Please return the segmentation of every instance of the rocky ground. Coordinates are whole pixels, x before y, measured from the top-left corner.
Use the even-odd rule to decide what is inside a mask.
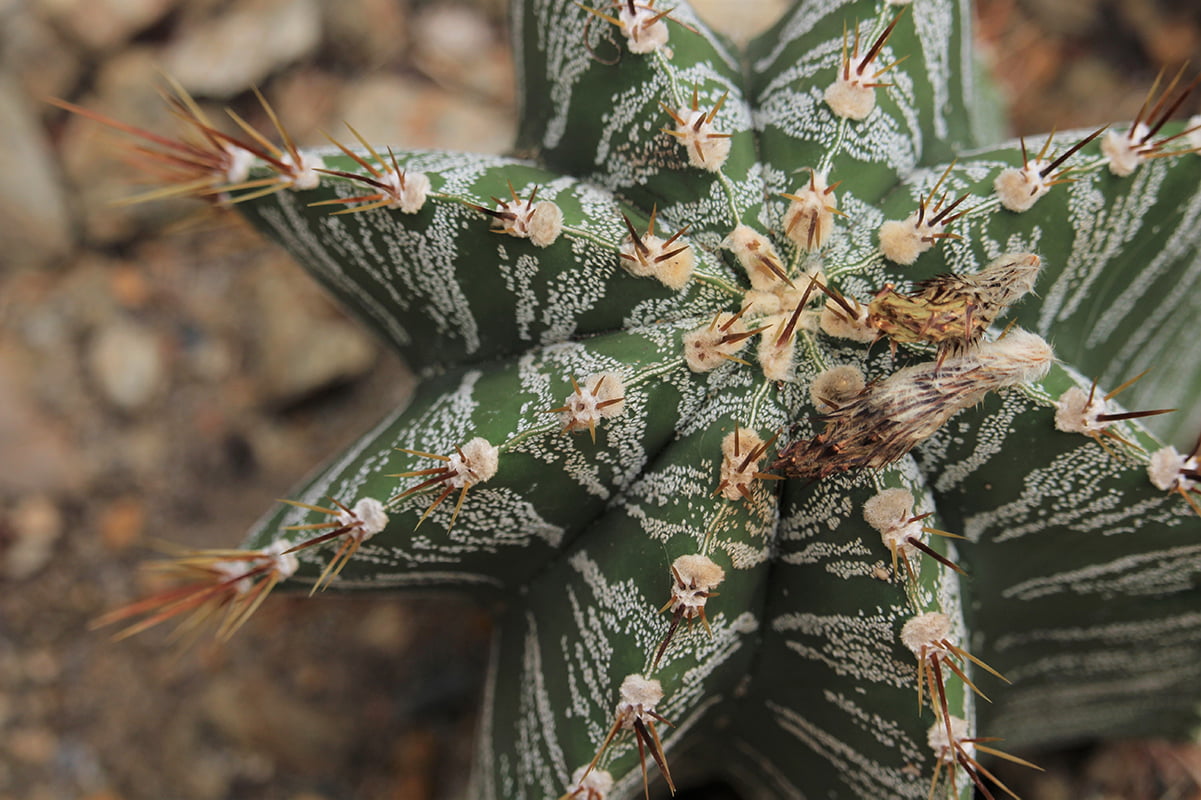
[[[263,124],[250,88],[259,85],[303,144],[350,121],[371,141],[499,152],[508,145],[513,121],[512,73],[500,0],[453,4],[410,0],[0,0],[0,509],[0,800],[278,798],[445,798],[461,787],[488,638],[486,611],[447,598],[274,597],[225,648],[203,642],[184,652],[154,633],[115,644],[88,621],[157,584],[138,564],[164,542],[207,547],[233,545],[253,519],[311,467],[404,398],[412,383],[405,369],[342,316],[288,258],[229,218],[199,217],[185,204],[112,205],[133,191],[116,137],[41,102],[54,95],[150,129],[171,129],[156,89],[156,69],[172,74],[217,115],[224,104]],[[1013,103],[1019,133],[1100,123],[1117,109],[1132,115],[1158,68],[1201,56],[1201,15],[1194,2],[988,0],[981,3],[981,37]],[[1201,757],[1195,749],[1152,743],[1122,743],[1041,757],[1052,771],[1023,785],[1031,798],[1197,798]],[[747,25],[770,14],[779,0],[761,0],[759,16],[740,11],[737,22]]]

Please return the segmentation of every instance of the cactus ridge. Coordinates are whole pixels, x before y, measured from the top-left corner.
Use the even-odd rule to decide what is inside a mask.
[[[1201,349],[1186,346],[1201,280],[1201,125],[1168,120],[1197,81],[1157,86],[1132,124],[1047,136],[1035,152],[1024,140],[990,146],[973,89],[966,3],[953,1],[802,3],[740,55],[687,7],[626,0],[597,8],[561,0],[516,0],[512,15],[523,111],[516,158],[376,147],[358,134],[315,150],[298,149],[263,100],[281,145],[236,118],[237,134],[220,132],[178,86],[174,101],[186,134],[175,142],[62,104],[149,142],[175,158],[169,186],[150,195],[191,194],[238,210],[274,239],[424,376],[411,402],[375,426],[253,530],[243,550],[190,553],[174,563],[182,585],[102,617],[131,634],[184,614],[186,626],[218,619],[218,636],[231,637],[278,583],[340,588],[453,588],[497,604],[497,625],[471,793],[478,798],[602,800],[646,794],[656,771],[668,788],[719,775],[751,797],[911,797],[1013,794],[976,756],[1018,760],[995,747],[1075,740],[1116,730],[1181,735],[1195,726],[1201,661],[1198,446],[1183,455],[1150,433],[1140,421],[1189,404],[1201,382]]]

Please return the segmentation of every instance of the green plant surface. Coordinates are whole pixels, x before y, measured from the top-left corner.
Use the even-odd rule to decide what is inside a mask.
[[[1168,449],[1105,393],[1137,409],[1190,408],[1201,384],[1201,348],[1187,346],[1201,282],[1201,158],[1189,152],[1197,132],[1172,121],[1150,135],[1129,176],[1114,172],[1131,123],[1042,139],[994,144],[979,121],[996,115],[976,107],[968,5],[954,0],[803,2],[741,54],[683,5],[589,8],[561,0],[517,0],[511,17],[522,93],[516,158],[350,147],[280,151],[214,129],[180,100],[186,123],[211,154],[241,149],[260,156],[245,179],[226,164],[199,175],[297,260],[424,377],[415,397],[331,461],[250,534],[242,554],[197,554],[177,565],[197,582],[111,615],[141,628],[184,612],[225,613],[219,632],[229,636],[278,582],[342,589],[440,588],[473,594],[497,612],[471,797],[612,799],[642,795],[648,769],[682,787],[716,775],[751,797],[923,797],[1001,791],[975,762],[976,737],[1005,737],[1004,748],[1122,735],[1189,736],[1196,724],[1201,681],[1201,524],[1192,497],[1197,462]],[[858,120],[827,92],[878,43],[866,73],[873,106]],[[946,615],[947,642],[920,656],[901,640],[906,624],[925,612]],[[888,524],[923,543],[891,545],[872,504],[907,496]],[[1026,165],[1051,185],[1007,195],[997,182]],[[701,555],[720,568],[721,580],[690,584],[679,558]],[[659,683],[641,708],[623,688],[630,675]],[[1098,403],[1072,415],[1070,389],[1092,394]],[[854,368],[867,383],[832,383],[832,368]],[[1141,118],[1155,126],[1172,111],[1166,98]],[[804,217],[793,198],[814,196],[818,205]],[[930,229],[904,228],[919,208]],[[891,288],[910,300],[872,304]]]

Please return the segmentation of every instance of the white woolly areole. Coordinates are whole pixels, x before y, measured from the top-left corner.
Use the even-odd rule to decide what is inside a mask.
[[[1190,129],[1186,136],[1187,147],[1195,152],[1193,153],[1201,158],[1201,115],[1196,115],[1189,119],[1187,123],[1187,128]]]
[[[299,569],[299,560],[295,554],[284,552],[294,547],[292,543],[281,539],[273,542],[260,551],[264,557],[270,559],[272,571],[282,580],[291,577]]]
[[[703,616],[705,605],[710,591],[724,580],[724,570],[704,555],[687,555],[677,558],[673,563],[673,580],[671,584],[671,597],[668,608],[674,614],[680,614],[682,618],[691,620]]]
[[[1179,453],[1174,447],[1169,445],[1154,452],[1151,456],[1147,468],[1149,477],[1153,485],[1164,491],[1190,491],[1196,485],[1195,481],[1183,475],[1182,472],[1192,472],[1198,470],[1198,459],[1194,457],[1187,457]]]
[[[250,560],[222,560],[212,563],[210,568],[218,574],[220,583],[226,584],[239,594],[244,594],[254,587],[254,580],[246,575],[255,568]],[[260,552],[265,554],[265,550]]]
[[[1044,161],[1034,158],[1022,168],[1007,168],[998,175],[994,182],[994,190],[1003,206],[1008,210],[1019,213],[1030,209],[1039,199],[1051,190],[1050,179],[1040,174]]]
[[[811,172],[810,181],[800,190],[789,196],[791,202],[784,216],[783,223],[786,234],[801,248],[808,251],[818,250],[826,243],[834,229],[834,212],[837,208],[837,197],[830,189],[825,175],[815,170]]]
[[[648,712],[654,711],[657,704],[663,697],[662,687],[658,680],[646,678],[637,674],[632,674],[625,677],[620,688],[620,700],[616,709],[616,714],[623,722],[623,728],[632,728],[636,719],[641,721]]]
[[[1089,393],[1078,387],[1071,387],[1063,393],[1056,402],[1055,426],[1057,430],[1069,433],[1077,433],[1092,436],[1100,432],[1108,423],[1097,419],[1098,415],[1105,412],[1105,402],[1103,398],[1095,396],[1090,399]]]
[[[723,460],[720,469],[721,495],[730,500],[738,500],[745,497],[756,479],[754,473],[759,470],[763,456],[748,461],[748,456],[763,444],[762,440],[754,431],[739,427],[736,432],[732,431],[723,438],[722,445]]]
[[[868,499],[864,504],[863,517],[868,524],[880,532],[890,531],[906,526],[908,520],[912,515],[914,500],[912,493],[902,488],[891,488],[882,491]]]
[[[766,320],[772,325],[760,334],[760,343],[757,350],[757,357],[763,373],[767,379],[782,382],[790,381],[794,378],[793,361],[796,339],[795,334],[780,343],[780,336],[788,319],[782,316],[777,318]]]
[[[296,191],[316,189],[320,184],[321,174],[315,171],[319,169],[324,169],[326,165],[321,157],[311,154],[299,153],[299,164],[294,161],[291,153],[285,153],[280,160],[288,169],[288,180],[291,189]]]
[[[783,306],[781,295],[774,291],[752,289],[745,292],[742,299],[743,304],[747,309],[747,313],[754,315],[768,316],[778,314]]]
[[[856,69],[857,65],[852,63],[851,79],[844,78],[841,69],[837,80],[827,88],[824,94],[825,101],[833,113],[839,117],[859,121],[865,119],[875,107],[876,101],[874,88],[863,85]]]
[[[503,202],[498,210],[505,216],[493,218],[493,225],[508,235],[519,238],[528,238],[536,247],[545,247],[553,243],[558,237],[562,230],[563,215],[561,209],[554,202],[546,200],[532,204],[527,200],[517,199]]]
[[[859,368],[853,365],[839,365],[827,369],[815,376],[810,386],[810,396],[817,410],[824,413],[831,411],[847,402],[862,392],[866,385],[865,376]]]
[[[349,511],[341,510],[337,516],[337,520],[341,526],[352,528],[346,533],[362,542],[381,532],[387,526],[388,516],[382,503],[374,498],[365,497],[358,500]]]
[[[994,382],[997,387],[1034,382],[1045,377],[1055,359],[1051,346],[1037,334],[1020,329],[1014,329],[998,341],[982,343],[972,357],[980,361],[982,368],[982,378]]]
[[[657,18],[660,13],[652,7],[639,4],[634,4],[634,10],[631,14],[627,3],[621,2],[618,17],[621,31],[627,40],[627,46],[632,54],[647,54],[655,51],[667,43],[669,34],[665,21]]]
[[[1140,144],[1141,139],[1150,131],[1141,121],[1134,129],[1125,134],[1112,131],[1106,133],[1102,139],[1100,149],[1107,158],[1110,172],[1119,177],[1129,176],[1139,167],[1146,145]]]
[[[703,591],[707,591],[714,588],[724,580],[725,570],[706,556],[698,554],[679,556],[672,564],[675,573],[684,584],[691,588]],[[702,599],[700,605],[704,605]]]
[[[449,456],[447,467],[454,475],[445,482],[447,487],[459,488],[485,482],[495,475],[498,469],[499,449],[481,437],[477,437],[464,444],[460,450]]]
[[[944,763],[957,764],[956,751],[961,750],[970,758],[975,759],[975,744],[964,741],[970,737],[970,729],[967,721],[959,717],[951,716],[945,721],[940,719],[933,724],[928,732],[928,745],[934,753],[936,758]],[[947,722],[949,722],[954,743],[947,738]]]
[[[670,242],[650,233],[640,237],[641,248],[632,236],[627,236],[619,248],[620,262],[631,274],[641,277],[653,277],[670,288],[677,290],[683,288],[691,277],[695,263],[695,256],[691,246],[679,239]]]
[[[889,550],[908,559],[913,553],[915,548],[908,540],[912,538],[921,542],[924,538],[921,520],[911,521],[914,498],[909,491],[899,488],[885,489],[864,502],[863,515],[866,522],[880,532],[882,541]]]
[[[229,165],[222,176],[225,181],[231,184],[242,183],[248,179],[251,167],[256,158],[254,154],[244,148],[226,142],[221,148],[229,155]]]
[[[846,298],[857,311],[855,319],[847,319],[845,310],[831,300],[827,302],[821,314],[820,323],[821,329],[828,335],[839,338],[844,338],[859,342],[868,343],[874,342],[879,336],[879,332],[869,321],[869,312],[867,307],[850,298]]]
[[[910,265],[924,252],[932,248],[936,240],[932,234],[939,232],[938,227],[928,224],[933,215],[927,211],[926,218],[919,222],[919,213],[915,212],[903,221],[890,220],[885,222],[879,230],[880,250],[886,258],[900,265]]]
[[[950,637],[952,627],[950,617],[940,612],[925,612],[911,619],[903,626],[900,636],[901,641],[918,659],[943,653],[947,648],[941,643]]]
[[[748,338],[739,338],[733,341],[724,341],[729,337],[737,336],[746,332],[746,328],[741,319],[734,319],[734,314],[727,312],[721,312],[713,323],[705,325],[683,335],[682,340],[686,362],[693,372],[705,372],[715,369],[739,351],[746,345]]]
[[[383,178],[383,182],[389,186],[392,199],[389,205],[407,214],[417,213],[424,205],[431,186],[428,176],[420,172],[403,172],[399,173],[389,170]]]
[[[620,415],[625,409],[623,381],[617,373],[608,371],[588,376],[578,388],[568,395],[564,403],[566,410],[560,413],[566,429],[571,430],[593,429],[599,421]]]
[[[677,141],[686,151],[691,166],[715,172],[719,170],[727,159],[731,148],[730,137],[717,134],[711,122],[707,121],[708,113],[702,110],[682,109],[675,115],[684,122],[675,126]]]
[[[604,800],[612,789],[614,784],[614,780],[608,771],[598,769],[588,770],[588,765],[577,768],[573,773],[571,782],[576,788],[568,794],[568,798],[580,798],[580,800]]]
[[[787,284],[777,273],[784,273],[783,263],[773,245],[766,237],[744,224],[739,224],[725,239],[722,244],[732,252],[746,271],[754,289],[768,291]]]

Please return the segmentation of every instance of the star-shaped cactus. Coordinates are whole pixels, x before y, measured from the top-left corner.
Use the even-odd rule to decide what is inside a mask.
[[[180,613],[227,609],[221,633],[231,634],[277,582],[339,588],[441,588],[470,593],[493,605],[497,621],[471,797],[601,800],[642,795],[649,770],[673,788],[718,774],[754,797],[926,797],[936,783],[949,794],[1003,791],[976,758],[994,735],[1022,745],[1131,733],[1181,735],[1195,725],[1201,673],[1201,525],[1194,507],[1198,454],[1167,449],[1112,400],[1138,372],[1154,368],[1121,397],[1136,408],[1190,405],[1201,382],[1201,350],[1192,340],[1201,282],[1201,135],[1170,118],[1189,86],[1165,80],[1131,124],[994,146],[975,101],[967,5],[959,0],[803,2],[741,55],[684,6],[629,0],[596,8],[562,0],[517,0],[512,17],[523,108],[516,158],[392,150],[348,135],[337,146],[307,153],[247,131],[221,134],[183,97],[178,105],[194,143],[171,149],[182,190],[234,203],[424,375],[415,397],[346,450],[253,532],[244,551],[198,554],[178,564],[195,581],[112,615],[144,627]]]

